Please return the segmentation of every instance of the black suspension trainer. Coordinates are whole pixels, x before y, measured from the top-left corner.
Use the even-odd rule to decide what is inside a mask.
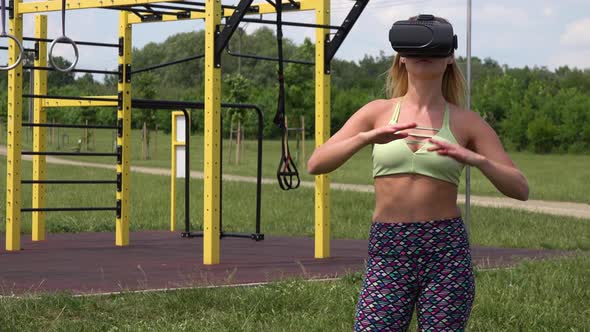
[[[266,1],[270,3],[275,7],[276,11],[278,61],[278,79],[279,87],[277,111],[274,118],[274,123],[278,126],[282,133],[281,146],[281,157],[277,171],[277,179],[282,190],[297,189],[300,184],[300,177],[295,162],[292,160],[288,143],[288,132],[285,121],[285,84],[283,60],[283,51],[282,12],[282,5],[281,0],[276,0],[275,4],[268,0]]]

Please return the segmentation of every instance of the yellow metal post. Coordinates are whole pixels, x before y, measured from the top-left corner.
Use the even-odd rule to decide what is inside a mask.
[[[220,251],[219,239],[220,235],[220,197],[219,193],[220,181],[220,148],[219,144],[221,132],[220,119],[221,103],[220,99],[221,91],[221,68],[215,65],[215,42],[216,32],[221,21],[221,0],[206,0],[206,9],[205,28],[206,32],[205,41],[205,89],[204,94],[205,98],[204,169],[204,210],[203,263],[209,265],[219,263]]]
[[[184,112],[178,111],[172,113],[172,129],[171,152],[171,205],[170,203],[171,209],[171,221],[170,225],[171,231],[175,231],[176,229],[175,225],[176,197],[175,193],[176,189],[177,168],[178,161],[176,157],[177,155],[176,151],[178,147],[185,146],[185,158],[189,158],[190,155],[188,149],[186,149],[187,143],[187,139],[189,139],[189,133],[185,132],[184,138],[180,141],[178,135],[177,117],[184,117]],[[189,127],[190,125],[190,119],[185,119],[185,121],[189,121]]]
[[[38,241],[45,240],[46,235],[45,224],[45,212],[32,212],[32,241]],[[47,95],[47,71],[43,70],[35,70],[32,79],[34,79],[34,95]],[[33,180],[37,181],[46,179],[46,156],[36,155],[33,158]],[[32,204],[33,208],[45,208],[45,184],[33,184],[32,189]],[[40,152],[46,151],[46,127],[34,127],[33,132],[34,140],[33,151]],[[35,15],[35,38],[47,39],[47,15]],[[46,113],[42,99],[36,98],[33,100],[34,106],[34,123],[46,123]],[[47,43],[39,41],[38,55],[33,64],[37,67],[47,67]]]
[[[20,250],[21,204],[21,173],[22,115],[22,61],[20,65],[13,69],[8,71],[7,137],[7,167],[6,190],[6,242],[5,246],[7,251],[15,251]],[[16,0],[13,2],[14,12],[14,17],[9,19],[9,33],[16,37],[22,44],[22,29],[23,25],[22,16],[18,10],[22,0]],[[8,44],[8,63],[13,64],[18,57],[20,51],[16,43],[10,40]]]
[[[120,162],[117,163],[117,176],[121,178],[121,185],[116,194],[117,204],[120,208],[116,220],[116,246],[125,246],[129,244],[129,212],[130,202],[129,198],[130,194],[130,152],[131,130],[131,91],[130,74],[132,33],[130,24],[128,24],[128,13],[121,10],[119,20],[119,37],[123,39],[123,52],[119,55],[118,60],[119,65],[123,67],[123,75],[119,78],[118,91],[120,100],[117,115],[118,121],[122,121],[122,132],[119,133],[117,139],[118,151],[121,151],[121,155]]]
[[[176,170],[177,166],[176,155],[176,140],[177,134],[176,117],[180,112],[173,112],[171,117],[172,125],[171,150],[171,187],[170,198],[171,196],[170,205],[170,230],[175,232],[175,214],[176,208],[175,203],[176,199],[175,195],[176,187],[175,185],[176,181]]]
[[[316,29],[315,86],[315,146],[317,147],[326,142],[330,135],[330,75],[326,71],[324,66],[325,48],[325,42],[329,35],[329,31],[318,28]],[[329,210],[330,194],[329,189],[330,185],[329,176],[326,174],[315,176],[315,258],[325,258],[330,257],[330,219]],[[317,24],[326,25],[330,25],[330,0],[318,0],[316,10],[316,20]]]

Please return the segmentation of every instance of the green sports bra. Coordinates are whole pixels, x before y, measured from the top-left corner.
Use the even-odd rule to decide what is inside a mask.
[[[416,152],[412,152],[405,139],[397,139],[385,144],[374,144],[372,153],[373,159],[373,177],[396,174],[409,173],[422,175],[446,181],[454,184],[458,186],[463,168],[464,164],[457,161],[452,157],[440,155],[435,151],[427,151],[427,149],[436,145],[426,141]],[[441,129],[418,127],[412,129],[423,129],[438,131],[435,136],[421,135],[411,132],[411,136],[422,137],[432,137],[439,140],[458,144],[449,126],[449,111],[448,104],[445,105],[443,124]],[[390,124],[395,124],[398,120],[401,106],[401,102],[398,102]]]

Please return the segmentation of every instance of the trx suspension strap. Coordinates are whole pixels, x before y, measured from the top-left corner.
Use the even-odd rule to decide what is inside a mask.
[[[281,129],[282,133],[281,148],[282,150],[280,162],[277,171],[277,179],[282,190],[295,189],[299,187],[300,179],[296,166],[291,157],[288,144],[288,131],[285,122],[285,99],[284,76],[283,64],[282,31],[282,0],[276,0],[276,4],[274,6],[276,10],[278,59],[278,79],[279,83],[278,104],[277,111],[274,118],[274,123]],[[294,176],[296,181],[294,184]]]

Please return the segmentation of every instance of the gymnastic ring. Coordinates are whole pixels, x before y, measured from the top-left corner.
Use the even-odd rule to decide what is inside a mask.
[[[49,60],[52,66],[52,67],[61,72],[69,72],[73,69],[74,69],[79,59],[79,52],[76,44],[73,40],[68,37],[64,35],[64,36],[59,37],[52,41],[50,45],[49,56]],[[68,43],[72,45],[75,53],[75,60],[69,67],[65,68],[61,68],[56,65],[54,61],[53,56],[52,54],[55,46],[59,41],[63,41]]]
[[[18,57],[15,63],[11,65],[3,66],[0,65],[0,70],[7,71],[13,69],[19,65],[22,60],[23,53],[23,49],[22,45],[18,39],[16,37],[9,34],[4,33],[0,33],[0,38],[4,38],[5,37],[11,39],[16,43],[19,48],[20,52]]]

